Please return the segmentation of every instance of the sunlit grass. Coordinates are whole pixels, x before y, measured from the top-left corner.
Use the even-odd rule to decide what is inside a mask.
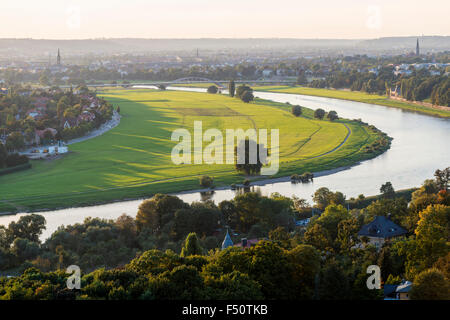
[[[377,138],[359,124],[344,120],[333,122],[313,119],[311,110],[305,108],[302,117],[294,117],[290,112],[290,106],[258,99],[254,103],[246,104],[237,99],[226,96],[193,92],[115,89],[105,91],[101,94],[115,106],[120,105],[122,118],[120,125],[99,137],[69,146],[70,152],[61,159],[52,161],[33,161],[33,169],[0,177],[0,212],[22,207],[37,209],[76,206],[128,198],[138,198],[160,192],[173,192],[198,188],[198,177],[206,174],[214,177],[217,186],[243,182],[244,177],[236,172],[233,165],[228,164],[200,165],[196,164],[174,165],[171,160],[171,151],[176,142],[171,141],[172,131],[177,128],[186,128],[193,134],[194,121],[203,121],[203,132],[210,128],[218,128],[223,134],[225,143],[225,129],[280,129],[280,170],[277,176],[284,176],[297,172],[325,170],[354,163],[369,156],[361,151],[361,147]],[[352,133],[344,145],[334,151],[344,140],[349,132],[345,125],[351,129]]]

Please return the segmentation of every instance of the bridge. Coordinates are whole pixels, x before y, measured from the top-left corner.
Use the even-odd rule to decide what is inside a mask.
[[[162,87],[160,86],[168,87],[172,85],[188,84],[205,83],[211,83],[215,85],[221,89],[225,89],[230,80],[214,80],[206,78],[200,77],[186,77],[170,81],[159,81],[140,83],[113,83],[91,84],[86,84],[86,86],[95,88],[98,87],[121,87],[128,88],[134,86],[151,86]],[[295,84],[296,80],[281,80],[262,79],[258,80],[233,80],[237,84],[279,84],[290,85]],[[61,88],[69,88],[73,86],[64,85],[66,86],[58,86]]]

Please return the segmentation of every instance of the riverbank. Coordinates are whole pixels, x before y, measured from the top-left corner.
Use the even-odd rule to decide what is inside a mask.
[[[353,101],[390,107],[398,108],[437,117],[450,118],[450,107],[447,111],[440,108],[434,108],[412,103],[408,103],[403,101],[390,99],[385,96],[374,94],[370,94],[358,91],[353,91],[330,89],[324,89],[304,87],[274,86],[256,86],[252,88],[256,91],[297,94],[322,97]]]
[[[292,174],[300,174],[304,172],[318,172],[352,165],[364,160],[375,158],[389,147],[381,133],[368,126],[358,122],[342,119],[333,122],[313,119],[313,110],[304,108],[302,117],[292,117],[288,104],[258,99],[253,104],[244,104],[237,99],[219,95],[214,96],[205,94],[193,93],[130,91],[124,89],[124,95],[132,94],[133,100],[127,100],[118,91],[113,95],[115,103],[120,103],[124,116],[120,126],[104,135],[73,147],[73,154],[62,161],[39,162],[30,174],[20,173],[11,175],[8,181],[8,186],[0,184],[0,190],[3,196],[0,202],[0,211],[5,213],[47,211],[64,208],[81,207],[127,200],[151,197],[154,193],[175,193],[184,191],[191,192],[199,187],[198,178],[203,175],[212,176],[218,187],[228,187],[232,184],[240,184],[246,178],[236,172],[233,165],[197,166],[176,166],[167,162],[166,154],[170,154],[171,147],[170,136],[166,127],[170,125],[178,125],[177,121],[167,123],[167,117],[158,110],[159,106],[166,107],[167,100],[186,99],[207,111],[211,109],[212,121],[216,121],[221,112],[232,112],[227,108],[219,111],[218,106],[225,104],[247,114],[251,114],[253,120],[269,127],[280,126],[280,120],[284,120],[279,130],[284,130],[281,164],[279,172],[273,178],[288,177]],[[173,111],[172,118],[179,115],[182,105],[174,105],[178,108],[164,109]],[[222,121],[232,121],[227,125],[234,128],[236,119],[224,116]],[[252,123],[245,114],[241,119],[241,125]],[[216,104],[211,105],[211,98],[218,100]],[[189,112],[198,111],[190,107]],[[257,113],[253,115],[255,108],[259,108]],[[266,122],[271,118],[272,124]],[[149,121],[153,124],[148,126]]]
[[[120,202],[137,201],[135,200],[143,201],[152,197],[155,194],[150,194],[152,195],[130,198],[118,199],[110,201],[100,201],[85,205],[65,207],[45,208],[30,210],[25,210],[20,213],[35,213],[77,208],[89,208],[89,207],[106,205]],[[283,182],[290,182],[291,180],[290,176],[286,176],[274,178],[263,178],[263,176],[248,176],[243,178],[248,178],[251,182],[250,187],[258,187]],[[171,192],[167,193],[175,196],[196,193],[204,193],[225,190],[233,190],[230,185],[222,185],[212,188],[199,188],[175,192]],[[360,163],[355,163],[354,165],[341,167],[315,172],[313,172],[315,178],[321,177],[334,174],[338,172],[351,169],[354,166],[358,165]],[[0,212],[0,216],[14,215],[18,212]]]

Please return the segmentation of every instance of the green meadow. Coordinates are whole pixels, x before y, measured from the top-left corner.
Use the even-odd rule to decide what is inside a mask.
[[[33,169],[0,176],[0,212],[31,211],[88,205],[150,196],[159,192],[165,193],[199,189],[199,176],[208,175],[213,177],[216,186],[227,186],[233,183],[242,183],[245,177],[235,171],[234,165],[218,164],[192,164],[176,165],[171,162],[171,150],[178,142],[171,141],[171,134],[175,129],[184,128],[193,134],[194,121],[203,121],[203,132],[210,128],[218,128],[225,137],[225,129],[279,129],[280,139],[280,170],[274,177],[287,176],[294,173],[315,172],[354,164],[358,161],[374,157],[376,153],[367,153],[364,148],[379,138],[380,134],[359,123],[343,119],[332,122],[314,119],[312,110],[304,108],[302,117],[295,117],[291,114],[289,105],[258,99],[249,104],[243,103],[239,99],[217,94],[174,91],[161,91],[145,89],[110,89],[99,93],[116,106],[120,106],[121,120],[120,125],[98,137],[68,146],[70,152],[57,160],[32,160]],[[264,176],[252,179],[266,179],[271,177]]]
[[[316,96],[348,100],[372,104],[387,106],[423,113],[430,115],[442,117],[450,117],[450,111],[446,110],[436,109],[416,104],[389,99],[385,96],[357,91],[338,90],[303,87],[295,86],[296,87],[286,86],[254,86],[253,89],[257,91],[262,91],[286,93],[298,94]]]

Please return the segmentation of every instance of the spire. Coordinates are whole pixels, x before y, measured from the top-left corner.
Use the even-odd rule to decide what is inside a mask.
[[[420,54],[419,45],[419,41],[417,37],[416,50],[416,56],[419,56]]]
[[[57,61],[57,65],[60,65],[61,63],[60,51],[58,47]]]
[[[223,250],[229,247],[233,246],[233,243],[229,234],[228,230],[227,228],[227,232],[225,236],[224,240],[222,244],[222,250]]]

